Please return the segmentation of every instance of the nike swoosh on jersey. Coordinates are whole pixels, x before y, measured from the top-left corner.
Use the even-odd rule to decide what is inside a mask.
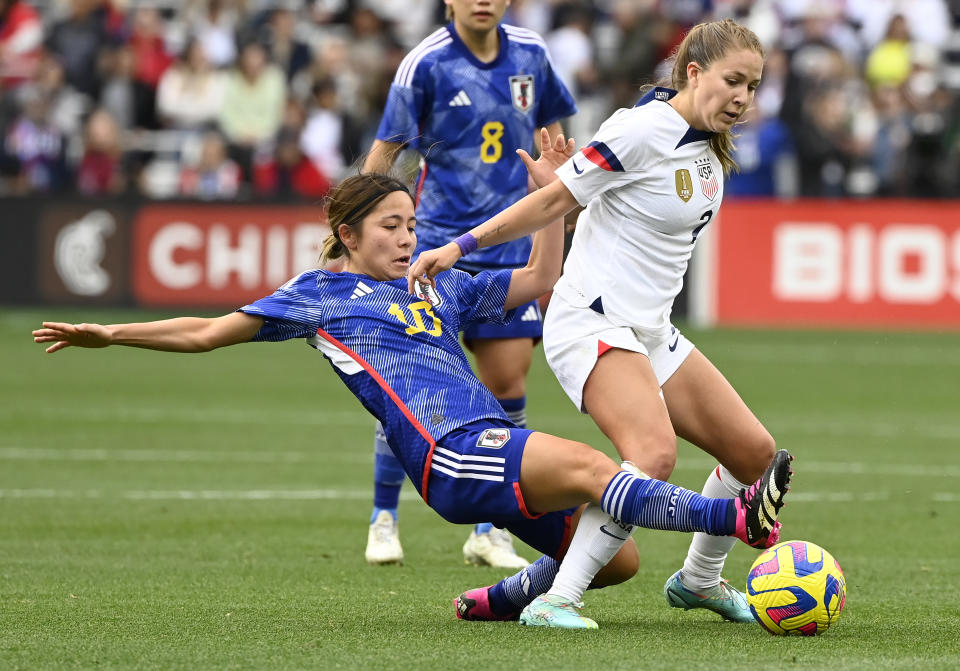
[[[603,533],[607,535],[626,542],[627,539],[619,536],[611,532],[607,529],[605,525],[601,525],[600,530]]]
[[[669,345],[668,346],[669,351],[671,352],[675,351],[678,345],[679,335],[677,335],[674,339],[674,341]]]
[[[577,165],[575,161],[572,161],[573,167],[574,170],[576,174],[582,174],[584,169],[580,169]]]

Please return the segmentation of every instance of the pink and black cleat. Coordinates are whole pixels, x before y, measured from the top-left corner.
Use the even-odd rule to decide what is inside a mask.
[[[735,504],[737,515],[735,536],[752,547],[761,548],[770,547],[778,542],[781,524],[777,519],[780,510],[784,504],[784,497],[789,489],[793,471],[790,465],[793,458],[786,450],[778,450],[764,474],[748,489],[742,490],[735,500]]]
[[[458,619],[474,621],[515,621],[519,619],[520,611],[514,612],[504,615],[495,614],[490,606],[488,593],[491,586],[468,590],[457,597],[453,601]]]

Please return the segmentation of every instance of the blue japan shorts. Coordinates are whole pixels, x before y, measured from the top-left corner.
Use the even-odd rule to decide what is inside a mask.
[[[435,446],[429,467],[428,504],[448,521],[459,524],[490,522],[499,527],[506,528],[518,538],[544,554],[556,558],[565,552],[570,538],[571,517],[576,508],[540,514],[528,511],[519,486],[520,468],[525,444],[533,431],[521,428],[501,419],[486,419],[468,424],[445,435]]]
[[[535,300],[515,308],[514,316],[505,324],[500,324],[485,322],[471,324],[462,331],[465,342],[475,339],[490,339],[531,338],[539,342],[543,332],[543,321],[538,301]]]

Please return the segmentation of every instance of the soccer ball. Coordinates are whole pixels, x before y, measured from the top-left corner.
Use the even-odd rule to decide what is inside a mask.
[[[747,577],[747,600],[754,618],[771,634],[812,636],[822,634],[837,620],[845,604],[846,584],[842,569],[830,553],[812,542],[794,540],[780,543],[766,550],[756,559]]]

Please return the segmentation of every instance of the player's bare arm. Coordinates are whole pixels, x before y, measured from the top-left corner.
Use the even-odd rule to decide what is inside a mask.
[[[85,323],[75,324],[59,322],[43,322],[43,328],[34,330],[32,334],[36,343],[54,343],[45,349],[47,353],[53,353],[68,347],[101,348],[113,345],[122,345],[162,351],[190,353],[205,352],[222,347],[249,341],[259,330],[263,323],[262,318],[238,312],[215,318],[182,317],[151,322],[106,325]]]
[[[578,203],[563,183],[555,178],[554,170],[574,154],[575,144],[572,139],[566,140],[562,134],[558,134],[551,145],[548,134],[544,144],[549,150],[542,153],[539,159],[535,160],[524,150],[517,151],[536,183],[545,185],[469,232],[476,238],[479,247],[487,247],[523,237],[534,233],[555,220],[560,219]],[[414,278],[433,284],[432,278],[437,274],[451,268],[462,255],[459,247],[454,241],[440,248],[422,253],[411,267],[408,276],[411,292]],[[548,133],[542,129],[542,137]]]

